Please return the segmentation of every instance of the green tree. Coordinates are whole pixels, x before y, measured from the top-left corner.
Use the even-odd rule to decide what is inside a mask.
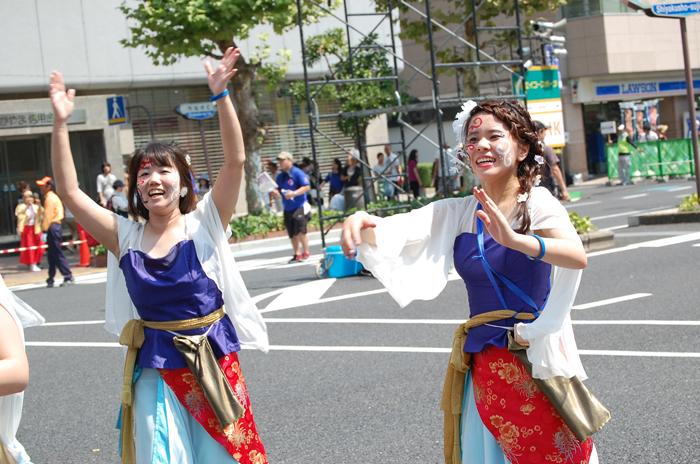
[[[330,72],[326,77],[330,82],[322,86],[310,87],[311,98],[340,102],[339,112],[345,113],[391,106],[398,104],[395,95],[395,80],[334,84],[331,80],[342,80],[356,78],[371,78],[394,76],[394,70],[390,65],[385,51],[376,47],[369,47],[378,39],[376,34],[364,39],[354,53],[351,61],[348,57],[348,46],[345,32],[339,27],[310,38],[305,44],[308,66],[312,67],[324,60]],[[290,93],[299,102],[306,103],[305,81],[296,81],[291,84]],[[338,122],[339,130],[349,137],[355,137],[355,118],[340,118]],[[375,116],[357,117],[361,137],[369,123]]]
[[[472,3],[468,0],[442,0],[438,2],[433,0],[431,4],[431,18],[452,31],[472,13]],[[409,39],[423,45],[427,51],[429,47],[427,21],[412,11],[406,4],[392,1],[392,6],[399,9],[401,30],[399,37],[403,39]],[[501,14],[509,18],[515,14],[515,0],[476,0],[478,28],[495,26],[493,19]],[[476,51],[470,47],[444,48],[436,52],[437,62],[446,63],[489,61],[483,56],[477,57]],[[561,6],[566,4],[566,0],[519,0],[521,18],[530,17],[536,12],[555,11]],[[479,72],[477,66],[459,70],[462,79],[463,95],[467,97],[479,95]],[[479,34],[481,48],[489,42],[503,45],[507,43],[516,44],[518,34],[514,31],[508,31],[495,34],[488,42],[484,41],[483,32]],[[474,22],[470,20],[463,25],[462,37],[471,44],[475,44]],[[389,0],[374,0],[378,11],[386,11],[389,4]],[[423,0],[409,2],[418,10],[425,11]],[[455,70],[444,69],[439,71],[451,75]],[[433,26],[434,32],[439,29]]]
[[[296,0],[145,0],[132,8],[123,3],[120,10],[138,25],[130,29],[131,37],[121,42],[128,47],[143,47],[155,65],[171,65],[183,57],[205,56],[220,60],[228,47],[237,47],[237,41],[248,39],[252,27],[262,24],[270,24],[277,35],[297,25],[298,13]],[[258,37],[263,43],[248,57],[241,56],[237,63],[238,71],[231,81],[232,91],[242,128],[246,152],[245,176],[246,180],[246,195],[249,211],[259,211],[264,206],[257,186],[256,176],[262,171],[260,152],[265,136],[265,130],[259,117],[256,99],[258,80],[264,80],[268,91],[274,88],[284,76],[289,53],[286,49],[280,52],[280,59],[275,62],[264,62],[270,55],[270,50],[264,42],[265,37]],[[315,22],[324,14],[324,10],[305,0],[302,3],[302,16],[306,24]]]

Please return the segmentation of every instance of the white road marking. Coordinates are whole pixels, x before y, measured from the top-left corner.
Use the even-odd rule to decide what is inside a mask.
[[[599,229],[599,230],[604,231],[613,230],[617,230],[627,228],[629,228],[629,225],[627,224],[623,225],[622,225],[604,228]]]
[[[627,216],[649,212],[655,211],[663,209],[669,209],[668,205],[663,207],[659,207],[645,210],[641,210],[631,211],[620,213],[602,216],[590,218],[591,221],[606,219]]]
[[[103,320],[95,320],[93,321],[77,321],[55,322],[46,322],[37,327],[60,326],[83,325],[92,325],[103,324],[106,322]]]
[[[618,197],[619,200],[625,200],[637,198],[644,197],[648,195],[647,193],[643,193],[641,194],[637,194],[624,196],[622,197]]]
[[[700,232],[696,232],[694,233],[686,234],[678,236],[655,240],[633,244],[623,247],[604,250],[588,253],[586,257],[591,257],[633,250],[640,248],[655,248],[662,247],[684,243],[692,241],[700,240]]]
[[[683,186],[685,187],[680,187],[669,189],[668,192],[674,192],[689,189],[696,188],[692,186]]]
[[[593,205],[602,203],[600,202],[602,201],[589,201],[591,202],[587,202],[572,204],[566,205],[565,208],[578,207]]]
[[[331,278],[328,279],[321,279],[304,283],[304,284],[288,287],[283,290],[280,295],[276,298],[267,306],[263,312],[277,311],[293,307],[312,305],[327,301],[320,299],[330,288],[337,279]]]
[[[585,304],[576,305],[572,306],[572,309],[581,310],[593,308],[603,306],[636,299],[651,296],[653,295],[650,293],[638,293],[634,294],[618,297],[602,300]]]
[[[373,352],[396,353],[433,353],[446,354],[451,352],[451,348],[417,347],[362,346],[306,346],[284,345],[270,345],[270,351],[298,351],[321,352]],[[579,354],[583,355],[606,356],[643,357],[666,357],[689,358],[700,358],[700,353],[686,352],[656,352],[634,351],[596,350],[579,350]],[[118,343],[102,342],[36,342],[27,341],[24,346],[37,347],[56,347],[123,348]],[[255,349],[250,347],[242,347],[249,350]]]

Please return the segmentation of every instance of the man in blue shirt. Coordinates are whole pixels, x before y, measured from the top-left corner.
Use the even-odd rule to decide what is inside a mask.
[[[310,259],[307,230],[307,224],[311,217],[310,206],[307,200],[307,193],[310,189],[310,183],[307,175],[300,169],[294,166],[292,153],[282,151],[277,158],[281,172],[277,175],[276,182],[278,186],[278,191],[283,200],[285,226],[294,248],[294,255],[289,262],[298,262]]]

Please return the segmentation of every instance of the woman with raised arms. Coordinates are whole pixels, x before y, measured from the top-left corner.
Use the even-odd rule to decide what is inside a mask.
[[[536,186],[543,156],[530,116],[518,102],[488,101],[478,104],[467,102],[453,125],[458,141],[464,144],[464,162],[482,182],[483,190],[475,188],[473,196],[439,201],[406,214],[381,219],[360,211],[346,220],[341,242],[347,256],[355,255],[378,278],[402,307],[417,299],[433,299],[445,288],[452,263],[463,279],[468,292],[469,320],[457,329],[441,406],[445,414],[445,458],[447,463],[493,464],[559,462],[598,463],[592,439],[578,440],[533,380],[557,376],[586,378],[576,348],[569,314],[587,257],[565,209],[545,188]],[[509,348],[509,332],[514,329],[514,340],[527,347],[527,358],[532,364],[532,377]]]
[[[79,189],[66,123],[74,108],[75,90],[66,90],[61,73],[55,72],[51,75],[50,95],[55,113],[51,152],[53,169],[59,195],[85,229],[110,251],[106,300],[106,330],[120,336],[120,343],[128,347],[121,398],[121,454],[123,463],[221,463],[262,464],[268,461],[253,419],[248,393],[237,356],[241,344],[268,351],[267,328],[245,287],[228,246],[229,225],[242,180],[245,153],[240,125],[226,86],[234,73],[239,51],[230,47],[215,70],[207,61],[208,84],[217,105],[225,160],[213,187],[191,212],[195,199],[187,152],[175,143],[153,141],[136,151],[129,162],[129,213],[139,222],[131,221],[100,207]]]

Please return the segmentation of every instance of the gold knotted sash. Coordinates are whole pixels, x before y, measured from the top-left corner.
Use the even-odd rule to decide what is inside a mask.
[[[119,343],[128,347],[124,370],[124,374],[121,398],[122,407],[121,428],[121,456],[123,464],[136,464],[135,448],[133,430],[133,374],[137,355],[145,340],[144,327],[158,330],[179,331],[198,329],[209,326],[222,319],[226,314],[223,307],[203,317],[181,320],[161,322],[133,319],[128,322],[123,329],[120,338]]]
[[[7,449],[2,441],[0,441],[0,464],[18,464],[14,457],[10,453]]]
[[[441,403],[441,410],[445,412],[444,421],[444,454],[446,464],[461,464],[460,430],[466,374],[470,367],[471,361],[471,353],[465,353],[463,350],[469,329],[504,319],[515,318],[521,320],[534,320],[537,315],[530,313],[521,313],[510,310],[498,310],[472,316],[467,322],[460,325],[456,330],[444,385]]]

